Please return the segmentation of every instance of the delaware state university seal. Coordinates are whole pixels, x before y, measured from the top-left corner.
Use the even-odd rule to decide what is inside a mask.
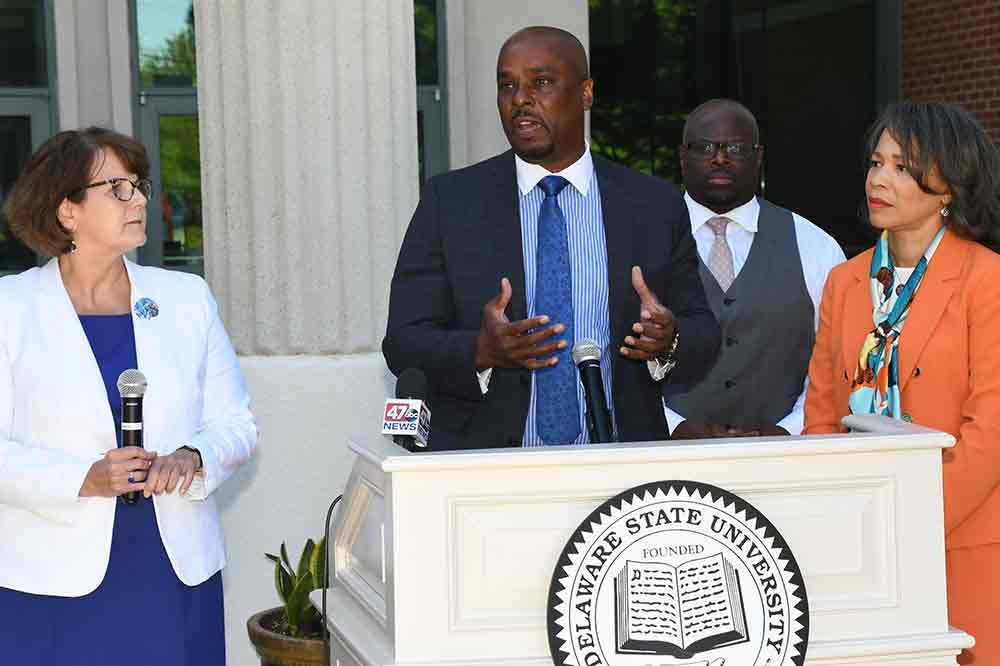
[[[739,496],[711,485],[689,481],[661,481],[632,488],[608,500],[589,515],[571,536],[556,565],[549,593],[548,620],[550,650],[555,666],[803,666],[808,639],[808,601],[800,570],[786,542],[767,518]]]

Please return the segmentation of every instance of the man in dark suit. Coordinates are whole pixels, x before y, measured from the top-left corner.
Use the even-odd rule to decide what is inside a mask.
[[[536,27],[517,31],[500,49],[497,71],[499,114],[512,150],[475,165],[433,178],[427,184],[403,241],[392,282],[384,355],[394,374],[413,366],[425,372],[430,383],[432,416],[429,448],[433,450],[588,442],[583,395],[569,351],[577,340],[592,339],[602,351],[602,376],[616,437],[620,442],[667,439],[659,383],[694,384],[709,370],[719,346],[719,327],[708,307],[698,273],[698,260],[683,200],[674,186],[591,155],[585,140],[584,117],[594,100],[584,48],[572,34],[556,28]]]

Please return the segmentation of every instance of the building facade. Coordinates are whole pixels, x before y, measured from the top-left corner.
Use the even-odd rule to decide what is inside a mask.
[[[676,151],[686,112],[705,99],[721,95],[743,100],[760,118],[767,159],[761,187],[767,196],[823,225],[852,253],[870,241],[856,217],[863,179],[862,134],[882,104],[904,96],[965,104],[1000,140],[1000,0],[505,0],[7,0],[0,0],[0,198],[9,189],[31,151],[55,131],[97,124],[138,136],[151,152],[155,193],[149,206],[149,243],[137,253],[141,262],[204,274],[215,293],[247,376],[262,434],[257,458],[219,493],[231,556],[225,577],[230,664],[254,663],[244,626],[250,613],[278,603],[265,553],[286,540],[292,550],[321,534],[327,504],[342,488],[352,462],[347,439],[375,436],[383,399],[394,387],[379,350],[395,256],[424,178],[469,164],[507,149],[495,107],[495,60],[505,37],[524,25],[556,24],[578,35],[590,51],[597,103],[589,121],[593,150],[666,179],[679,179]],[[0,272],[20,271],[40,261],[0,227]]]

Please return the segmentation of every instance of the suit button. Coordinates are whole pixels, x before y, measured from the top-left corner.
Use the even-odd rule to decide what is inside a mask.
[[[727,337],[725,341],[726,346],[729,347],[734,345],[738,342],[735,338],[731,337]]]
[[[728,389],[735,387],[735,381],[731,379],[727,379],[724,383],[724,386]]]
[[[904,422],[911,423],[912,421],[912,416],[908,413],[903,413],[901,418]]]
[[[912,373],[914,377],[919,377],[921,373],[921,371],[919,367],[915,367],[917,368],[914,368],[913,373]]]
[[[724,305],[728,306],[733,304],[735,302],[735,298],[731,297],[725,297],[723,300]]]

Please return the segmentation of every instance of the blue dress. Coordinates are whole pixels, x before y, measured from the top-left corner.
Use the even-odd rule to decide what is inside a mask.
[[[0,663],[24,666],[67,664],[78,666],[221,666],[225,665],[223,602],[221,572],[193,588],[182,583],[173,571],[160,536],[152,501],[139,495],[137,503],[128,507],[119,499],[116,504],[110,559],[106,575],[96,590],[80,598],[29,594],[0,587]],[[131,314],[115,315],[83,315],[79,317],[101,371],[120,443],[121,404],[116,381],[122,370],[138,367]],[[66,552],[67,566],[71,566],[73,554]]]

